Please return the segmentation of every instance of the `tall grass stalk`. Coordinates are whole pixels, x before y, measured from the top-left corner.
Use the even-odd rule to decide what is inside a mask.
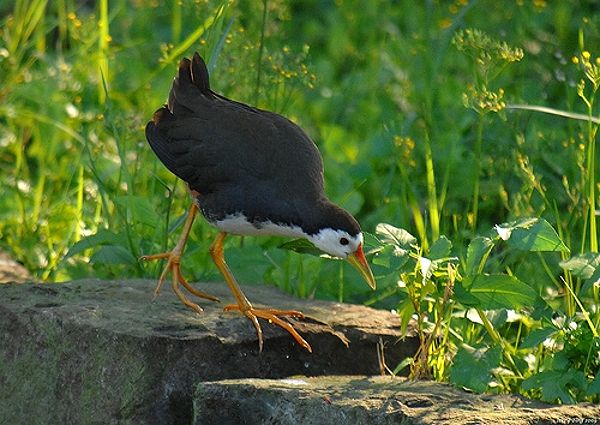
[[[179,43],[181,37],[182,25],[182,3],[179,1],[172,1],[171,20],[171,37],[173,44]]]
[[[598,239],[596,209],[596,190],[595,169],[596,165],[595,158],[595,148],[598,125],[593,123],[592,119],[593,115],[593,105],[596,92],[595,89],[590,99],[588,106],[587,139],[586,172],[587,200],[589,211],[589,244],[591,252],[598,252]]]
[[[425,156],[426,174],[428,201],[429,218],[431,227],[431,242],[435,242],[440,236],[440,212],[438,206],[438,199],[435,172],[433,161],[431,142],[428,130],[425,133]]]
[[[471,217],[468,218],[471,225],[471,229],[475,232],[477,225],[479,209],[480,186],[481,182],[481,155],[483,139],[484,118],[484,114],[479,114],[477,119],[475,139],[474,150],[474,154],[475,176],[473,186]]]
[[[109,72],[108,53],[110,40],[109,29],[108,4],[108,0],[99,0],[98,5],[99,20],[98,21],[98,70],[100,77],[98,80],[98,100],[101,105],[105,103],[106,99],[106,91],[104,87],[105,81],[107,84],[110,80]]]
[[[262,66],[263,56],[265,44],[265,36],[267,19],[268,7],[268,0],[263,0],[263,6],[261,28],[259,47],[257,54],[256,65],[256,80],[254,94],[254,105],[258,105],[259,101],[262,72]]]

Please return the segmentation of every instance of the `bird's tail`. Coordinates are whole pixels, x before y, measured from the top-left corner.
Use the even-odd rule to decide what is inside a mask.
[[[210,90],[208,69],[202,57],[196,51],[191,61],[187,58],[182,59],[179,64],[178,74],[174,79],[169,95],[167,106],[170,112],[176,114],[179,106],[182,106],[190,110],[194,110],[194,104],[198,102],[197,89],[206,98],[211,99],[215,98],[215,94]]]

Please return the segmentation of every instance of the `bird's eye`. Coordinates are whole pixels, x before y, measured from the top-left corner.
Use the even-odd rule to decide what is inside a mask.
[[[342,245],[347,245],[349,244],[349,240],[347,238],[343,237],[341,239],[340,237],[339,243]]]

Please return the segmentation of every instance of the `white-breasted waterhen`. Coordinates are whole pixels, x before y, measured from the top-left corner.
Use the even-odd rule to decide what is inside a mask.
[[[227,234],[246,235],[274,235],[306,238],[326,254],[348,260],[360,273],[371,287],[375,289],[375,280],[363,252],[363,238],[359,224],[348,212],[332,203],[324,193],[322,158],[315,144],[299,127],[283,116],[227,99],[210,89],[208,70],[202,58],[196,53],[191,61],[186,58],[181,61],[170,91],[167,105],[157,110],[146,128],[146,137],[152,149],[165,166],[188,185],[193,201],[178,242],[173,251],[141,257],[146,260],[168,259],[154,293],[159,292],[168,272],[172,272],[172,288],[183,304],[201,314],[202,308],[188,299],[180,289],[180,284],[195,296],[211,300],[216,298],[195,289],[183,277],[180,270],[181,256],[198,208],[209,223],[220,231],[210,248],[212,258],[235,296],[237,303],[225,306],[225,310],[238,310],[251,320],[257,332],[260,351],[263,345],[263,337],[258,318],[264,319],[281,327],[290,333],[301,346],[312,352],[311,347],[284,317],[303,317],[302,312],[254,308],[242,292],[224,259],[223,242]]]

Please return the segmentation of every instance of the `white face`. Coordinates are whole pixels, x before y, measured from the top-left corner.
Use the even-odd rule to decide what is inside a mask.
[[[355,252],[363,241],[362,232],[354,236],[350,236],[347,232],[340,230],[335,230],[328,228],[322,230],[317,234],[308,236],[307,239],[324,252],[332,256],[346,259],[348,255]]]

